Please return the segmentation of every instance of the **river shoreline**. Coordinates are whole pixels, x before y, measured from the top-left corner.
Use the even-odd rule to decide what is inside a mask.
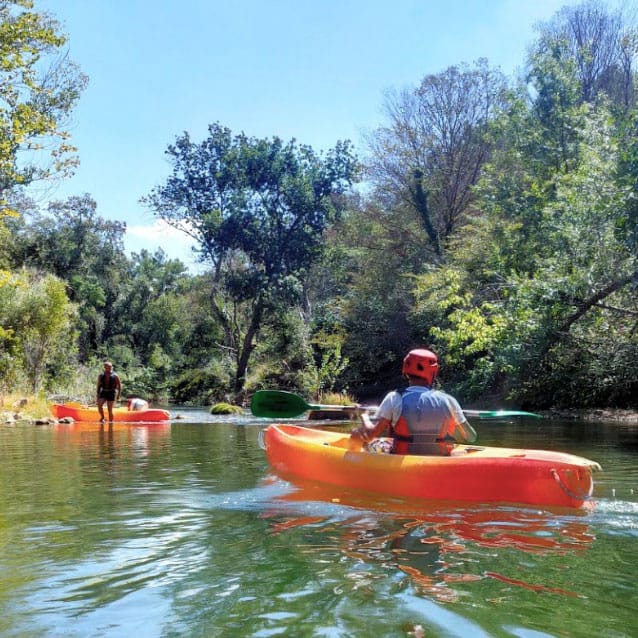
[[[18,398],[9,396],[0,401],[0,423],[9,424],[19,422],[28,422],[38,425],[42,425],[55,422],[48,410],[48,403],[41,398],[27,397]],[[563,409],[550,409],[537,412],[547,418],[580,420],[596,422],[611,422],[634,425],[638,425],[638,410],[634,410],[607,408],[590,408],[586,409],[570,408]]]
[[[590,421],[613,422],[638,425],[638,413],[637,411],[608,408],[600,408],[598,409],[559,409],[543,411],[541,413],[544,417],[552,418],[569,419]]]

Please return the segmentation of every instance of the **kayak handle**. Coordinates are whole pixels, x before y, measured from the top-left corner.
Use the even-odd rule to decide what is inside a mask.
[[[265,428],[264,430],[263,428],[259,430],[258,435],[257,443],[260,448],[265,451],[266,450],[265,437]]]
[[[592,499],[591,493],[584,493],[578,494],[575,492],[565,483],[560,475],[559,471],[555,469],[551,469],[550,471],[553,477],[559,486],[565,493],[571,499],[587,501]]]

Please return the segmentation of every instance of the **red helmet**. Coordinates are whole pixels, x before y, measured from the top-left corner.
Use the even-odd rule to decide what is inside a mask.
[[[426,349],[416,349],[410,351],[405,357],[403,361],[402,374],[421,378],[426,380],[428,385],[432,385],[437,375],[439,366],[436,354]]]

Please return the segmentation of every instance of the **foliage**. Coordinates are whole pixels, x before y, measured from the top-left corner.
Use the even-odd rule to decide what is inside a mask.
[[[346,393],[326,392],[328,393],[322,393],[318,395],[318,399],[321,404],[327,405],[350,406],[356,403],[355,399],[350,395]]]
[[[233,137],[229,129],[216,124],[209,126],[209,137],[198,145],[186,133],[166,150],[173,166],[173,173],[164,186],[156,189],[144,200],[160,218],[192,235],[199,244],[201,254],[210,264],[211,304],[217,320],[225,330],[224,345],[235,357],[235,391],[240,392],[244,386],[247,367],[264,320],[281,306],[290,306],[299,300],[307,270],[322,252],[322,236],[330,222],[338,217],[343,205],[341,196],[356,176],[356,164],[348,143],[339,143],[323,159],[306,146],[299,146],[293,141],[286,144],[279,139],[254,139],[242,134]]]
[[[349,364],[348,358],[343,355],[342,348],[345,339],[345,335],[335,331],[330,333],[318,332],[312,336],[311,341],[316,351],[316,358],[318,361],[315,365],[316,375],[315,396],[333,390],[340,376],[347,368]]]
[[[97,205],[89,195],[50,203],[45,214],[33,208],[24,211],[23,218],[12,226],[13,240],[10,253],[14,263],[48,271],[65,280],[69,299],[78,305],[81,335],[79,356],[85,360],[103,343],[107,343],[118,332],[119,320],[116,310],[126,272],[126,260],[123,249],[123,238],[126,228],[124,223],[103,219],[97,215]]]
[[[222,403],[217,403],[211,406],[210,410],[210,414],[217,415],[223,415],[242,414],[244,409],[239,406],[234,405],[227,403]]]
[[[0,5],[0,97],[3,107],[0,111],[0,202],[5,199],[7,191],[17,185],[24,186],[38,179],[49,179],[54,176],[67,174],[76,165],[75,150],[68,142],[68,132],[64,130],[64,124],[86,83],[86,79],[61,50],[66,41],[57,22],[47,15],[31,11],[34,3],[30,0],[3,0]],[[39,155],[48,154],[49,162],[40,161]]]
[[[32,392],[37,392],[42,386],[47,368],[56,369],[56,359],[61,355],[68,356],[68,350],[73,348],[73,339],[75,310],[66,297],[64,283],[53,275],[39,275],[33,272],[24,271],[18,275],[14,275],[5,279],[0,287],[0,297],[2,301],[0,312],[0,336],[2,340],[2,350],[3,376],[10,378],[18,370],[23,371]]]
[[[573,68],[579,97],[584,102],[593,103],[604,93],[621,111],[635,106],[635,63],[638,50],[638,33],[635,26],[628,22],[621,9],[611,10],[597,0],[588,0],[577,5],[563,7],[556,14],[553,19],[538,27],[539,35],[536,45],[536,53],[542,56],[548,54],[557,61]]]
[[[201,367],[186,369],[173,379],[169,386],[170,396],[173,401],[179,404],[206,404],[226,398],[228,389],[231,382],[228,363],[223,360],[215,361],[205,368]]]
[[[246,389],[249,393],[254,389],[265,389],[276,387],[306,394],[311,393],[317,386],[317,372],[314,365],[312,348],[309,341],[308,326],[304,316],[298,310],[282,311],[277,314],[273,314],[263,327],[262,340],[256,349],[251,368],[248,373]]]
[[[389,124],[376,130],[368,139],[370,150],[368,170],[378,195],[386,206],[403,208],[413,213],[420,221],[425,234],[421,241],[429,247],[432,260],[441,261],[447,241],[470,216],[473,199],[472,188],[480,174],[481,167],[488,158],[490,147],[484,134],[490,120],[506,103],[505,80],[500,72],[489,69],[488,62],[482,58],[473,67],[462,65],[449,67],[442,73],[425,76],[418,88],[388,93],[385,104]]]
[[[555,384],[557,378],[579,379],[578,386],[585,381],[583,374],[574,375],[575,350],[588,353],[597,367],[606,369],[617,385],[627,386],[610,367],[602,342],[609,351],[624,343],[630,352],[636,350],[631,328],[637,308],[629,292],[636,279],[636,253],[627,249],[626,239],[618,230],[618,213],[624,214],[628,193],[613,180],[619,159],[608,112],[602,107],[586,116],[579,132],[580,142],[574,154],[576,169],[552,176],[553,189],[538,189],[547,194],[541,208],[536,208],[533,232],[526,221],[527,211],[519,224],[527,227],[526,240],[535,248],[520,270],[508,256],[509,243],[496,242],[492,228],[504,228],[500,205],[488,210],[488,225],[482,222],[467,230],[484,239],[475,243],[472,258],[455,252],[453,263],[420,281],[420,306],[423,313],[439,312],[443,323],[432,330],[431,335],[442,347],[448,361],[465,374],[465,380],[459,387],[470,398],[486,391],[505,392],[521,401],[534,401],[536,405],[558,403],[573,395]],[[625,329],[607,331],[604,339],[600,332],[601,326],[611,323]],[[485,193],[493,193],[486,177]],[[593,371],[589,363],[584,369]],[[537,206],[542,199],[533,200]]]

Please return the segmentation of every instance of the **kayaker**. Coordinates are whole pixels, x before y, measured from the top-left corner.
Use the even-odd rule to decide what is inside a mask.
[[[429,350],[423,349],[410,350],[403,360],[402,373],[408,380],[409,385],[403,392],[393,391],[387,394],[376,412],[376,423],[372,423],[368,414],[361,414],[362,426],[353,431],[352,437],[368,441],[380,436],[387,430],[393,441],[393,454],[426,454],[449,455],[453,444],[473,442],[477,439],[477,434],[468,422],[458,402],[454,397],[432,387],[438,372],[439,367],[437,355]]]
[[[97,405],[101,422],[105,420],[103,407],[106,402],[108,410],[109,422],[113,422],[113,406],[115,401],[120,399],[121,393],[121,382],[119,377],[113,370],[113,364],[109,361],[104,361],[103,366],[103,372],[98,375],[96,395],[97,395]]]
[[[134,397],[130,397],[127,404],[127,409],[130,411],[139,411],[148,409],[149,405],[148,402],[140,398]]]

